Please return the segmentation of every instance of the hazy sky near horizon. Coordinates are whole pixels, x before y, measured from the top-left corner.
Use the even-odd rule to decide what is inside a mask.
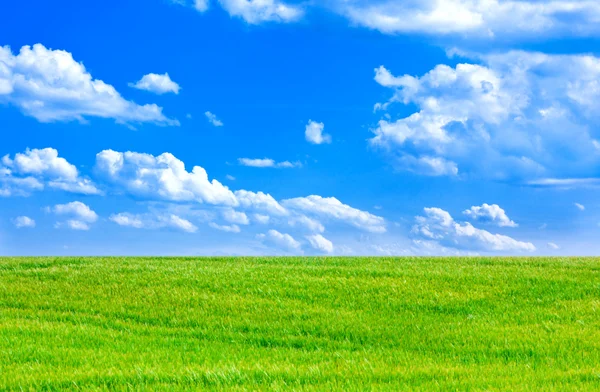
[[[376,0],[281,1],[277,0],[145,0],[86,2],[73,0],[33,1],[0,4],[0,255],[596,255],[600,253],[600,110],[600,3],[586,0]]]

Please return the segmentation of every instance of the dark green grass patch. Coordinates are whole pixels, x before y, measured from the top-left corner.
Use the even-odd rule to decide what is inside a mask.
[[[0,258],[0,389],[5,390],[333,390],[440,390],[600,390],[600,259],[498,258]]]

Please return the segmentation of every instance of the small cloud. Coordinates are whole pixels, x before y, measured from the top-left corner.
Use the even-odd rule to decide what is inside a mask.
[[[327,239],[319,234],[317,234],[304,237],[307,239],[313,248],[322,252],[328,253],[332,253],[334,249],[332,242]]]
[[[374,208],[374,209],[378,210],[382,210],[383,207],[379,205],[375,205]]]
[[[245,158],[239,158],[238,163],[243,166],[261,168],[293,168],[302,167],[302,164],[299,162],[291,162],[287,161],[281,162],[276,162],[272,159],[268,158],[257,159]]]
[[[305,129],[305,137],[308,142],[312,144],[330,144],[332,139],[330,134],[323,134],[324,127],[324,123],[318,123],[314,121],[310,120]]]
[[[540,230],[544,230],[548,227],[547,223],[544,223],[537,228]]]
[[[233,176],[228,174],[227,176],[226,174],[226,179],[231,180],[229,181],[234,181],[237,179]]]
[[[234,233],[238,233],[241,231],[239,227],[240,226],[234,225],[236,224],[230,225],[219,225],[213,222],[210,222],[209,225],[210,227],[221,231]]]
[[[495,204],[490,205],[485,203],[481,206],[473,206],[469,209],[462,212],[473,220],[483,222],[492,223],[500,227],[518,227],[518,225],[507,216],[505,211],[499,205]]]
[[[218,119],[217,116],[209,111],[208,111],[204,113],[210,123],[214,126],[217,127],[221,127],[224,125],[223,122]]]
[[[160,95],[167,93],[171,93],[178,94],[180,89],[179,85],[170,79],[168,73],[162,74],[163,75],[151,73],[150,74],[144,75],[138,82],[134,83],[129,83],[130,87],[151,92]]]
[[[192,115],[189,113],[187,114],[186,115],[187,120],[188,119],[192,119]]]
[[[16,218],[12,220],[12,221],[16,228],[34,228],[36,225],[35,220],[32,219],[26,216],[20,216]]]
[[[561,248],[558,245],[552,242],[549,242],[547,243],[548,247],[549,247],[555,250],[559,250]]]
[[[585,210],[585,206],[579,203],[574,203],[574,204],[580,211],[584,211]]]

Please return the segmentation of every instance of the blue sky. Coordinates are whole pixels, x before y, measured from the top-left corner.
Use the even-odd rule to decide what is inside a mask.
[[[600,119],[597,108],[600,96],[600,3],[580,0],[485,0],[412,0],[289,2],[274,0],[145,0],[90,2],[61,0],[12,2],[0,6],[0,130],[0,255],[294,255],[453,255],[457,254],[588,255],[599,254]]]

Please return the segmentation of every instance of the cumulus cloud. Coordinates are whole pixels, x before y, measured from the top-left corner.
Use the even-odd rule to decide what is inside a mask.
[[[216,180],[209,181],[207,171],[199,166],[194,166],[191,172],[186,171],[184,163],[169,153],[165,153],[158,156],[133,152],[119,152],[111,150],[104,150],[96,155],[96,171],[111,183],[122,187],[131,194],[143,196],[157,196],[162,199],[173,201],[193,201],[217,205],[237,206],[238,202],[233,192]]]
[[[288,224],[293,227],[300,226],[305,228],[309,230],[309,231],[321,233],[325,231],[325,227],[318,220],[310,218],[304,215],[295,215],[288,220]]]
[[[328,253],[332,253],[334,249],[332,242],[327,239],[318,233],[314,235],[310,235],[305,237],[313,248],[322,252]]]
[[[162,112],[162,108],[154,104],[139,105],[122,97],[113,86],[92,77],[82,63],[75,61],[71,53],[61,50],[51,50],[40,44],[32,46],[23,46],[18,54],[14,55],[9,47],[0,47],[0,103],[5,102],[16,106],[26,115],[31,116],[42,122],[65,121],[75,120],[83,121],[88,117],[110,118],[122,123],[153,123],[161,125],[178,125],[177,121],[166,117]]]
[[[8,155],[4,156],[0,162],[0,195],[6,196],[17,195],[25,196],[36,190],[42,190],[45,186],[69,192],[90,195],[102,193],[92,181],[87,178],[81,177],[76,167],[63,158],[58,156],[58,151],[52,148],[44,149],[28,149],[23,153],[18,153],[12,158]]]
[[[222,211],[222,213],[223,219],[228,222],[231,223],[242,225],[248,225],[251,223],[250,222],[247,216],[244,212],[236,211],[232,209],[226,209]]]
[[[327,144],[331,143],[331,135],[323,133],[324,128],[324,124],[320,123],[310,120],[305,129],[305,137],[308,142],[314,144]]]
[[[265,234],[261,234],[257,235],[257,238],[274,244],[275,245],[282,248],[293,251],[299,251],[301,248],[301,244],[288,234],[281,233],[275,230],[270,230]]]
[[[26,216],[20,216],[15,218],[12,221],[16,228],[34,228],[36,225],[36,221]]]
[[[316,195],[310,196],[283,200],[282,203],[284,207],[304,212],[304,213],[340,221],[369,232],[382,233],[386,231],[385,223],[384,219],[368,212],[359,210],[342,203],[334,197],[326,198]]]
[[[517,227],[518,225],[513,221],[509,219],[505,212],[501,207],[496,204],[490,205],[485,203],[481,206],[473,206],[469,209],[462,212],[466,215],[471,219],[475,221],[487,222],[495,224],[501,227]]]
[[[210,227],[221,231],[233,233],[238,233],[241,231],[239,226],[235,224],[231,225],[220,225],[216,223],[210,221],[209,225]]]
[[[71,218],[64,222],[57,222],[55,226],[57,228],[65,226],[74,230],[89,230],[89,224],[96,222],[98,219],[98,215],[87,205],[79,201],[76,201],[65,204],[58,204],[51,208],[49,207],[46,209],[56,215]]]
[[[276,162],[272,159],[266,158],[261,159],[239,158],[238,161],[240,165],[245,166],[259,168],[291,168],[300,167],[303,165],[299,162],[295,162],[293,163],[288,161],[280,162]]]
[[[171,93],[178,94],[180,89],[179,85],[170,79],[169,73],[161,74],[150,73],[143,76],[140,80],[135,83],[130,83],[129,86],[136,89],[148,91],[156,94],[161,95],[167,93]]]
[[[214,126],[217,127],[221,127],[224,125],[223,122],[218,119],[217,116],[209,111],[208,111],[204,113],[210,123]]]
[[[351,2],[345,1],[335,1],[334,9],[348,18],[355,24],[380,31],[387,34],[412,33],[431,35],[460,35],[467,39],[489,39],[496,37],[519,39],[536,38],[542,36],[580,36],[597,35],[600,31],[597,23],[600,18],[600,4],[594,1],[580,0],[560,0],[546,1],[524,0],[425,0],[421,1],[399,0],[388,0],[374,1],[360,0]]]
[[[600,95],[597,81],[600,76],[600,58],[580,55],[549,55],[531,52],[514,51],[506,53],[482,56],[463,54],[470,57],[469,62],[462,62],[453,67],[441,64],[419,77],[409,75],[395,76],[383,66],[375,70],[375,82],[394,91],[387,103],[377,104],[375,109],[387,111],[386,118],[382,119],[374,129],[370,144],[390,156],[392,161],[398,168],[428,175],[461,175],[506,180],[518,180],[530,184],[550,178],[592,178],[600,158],[593,141],[598,139],[598,127],[600,118],[592,108]],[[417,110],[408,116],[393,120],[387,118],[397,104],[416,106]]]
[[[268,215],[258,214],[254,214],[253,217],[255,222],[262,224],[268,224],[270,220],[270,218]]]
[[[456,222],[448,212],[438,208],[424,208],[424,216],[415,217],[416,223],[413,227],[411,232],[427,241],[432,241],[445,247],[474,251],[513,252],[531,252],[537,250],[532,243],[519,241],[507,236],[498,234],[493,234],[487,231],[476,228],[467,222],[464,223]]]
[[[282,205],[269,194],[266,194],[262,192],[255,192],[243,190],[234,191],[239,204],[245,208],[266,212],[272,215],[281,216],[288,215],[289,213]]]
[[[165,213],[157,214],[150,213],[142,214],[118,213],[110,216],[109,220],[121,226],[130,227],[138,229],[153,229],[172,228],[190,233],[194,233],[197,231],[197,227],[188,220],[174,214]]]
[[[549,247],[554,250],[559,250],[560,248],[561,247],[556,244],[552,242],[549,242],[547,243],[548,247]]]
[[[276,22],[287,23],[299,20],[303,16],[304,12],[300,6],[292,5],[276,0],[219,0],[220,5],[232,16],[241,18],[249,24],[259,24],[265,22]]]

